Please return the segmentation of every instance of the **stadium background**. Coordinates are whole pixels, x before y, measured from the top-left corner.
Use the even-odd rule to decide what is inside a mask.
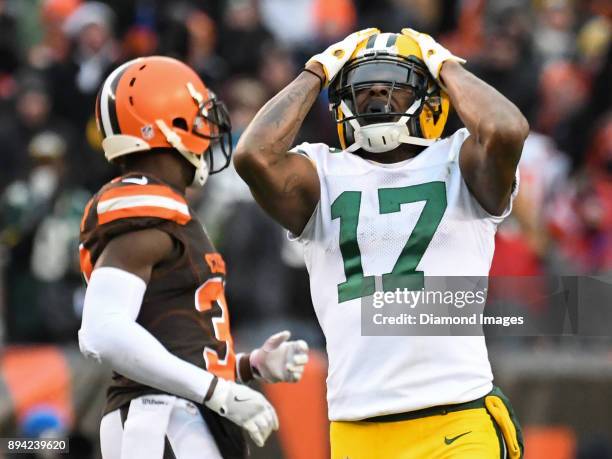
[[[81,358],[76,342],[84,291],[76,259],[81,212],[90,194],[117,172],[104,162],[92,114],[97,89],[112,67],[138,55],[162,54],[177,57],[191,65],[228,105],[234,127],[234,142],[262,104],[295,77],[309,56],[356,29],[375,25],[384,31],[397,31],[406,26],[432,34],[457,54],[468,59],[467,67],[515,102],[531,122],[532,131],[521,161],[521,188],[512,218],[499,231],[493,275],[528,276],[535,282],[518,290],[513,299],[529,313],[546,319],[546,303],[530,300],[551,275],[609,273],[612,269],[612,3],[608,0],[224,0],[117,0],[101,2],[74,0],[0,0],[0,312],[0,436],[38,436],[61,431],[72,438],[70,458],[98,458],[97,428],[108,370]],[[234,170],[212,177],[203,192],[189,196],[229,265],[228,294],[237,349],[255,347],[270,333],[287,327],[313,346],[313,359],[302,384],[263,388],[279,410],[282,429],[264,450],[254,449],[254,458],[316,459],[328,455],[324,393],[324,342],[311,309],[306,272],[298,248],[289,244],[282,230],[259,210]],[[510,397],[526,430],[527,458],[612,458],[612,340],[606,337],[537,337],[491,338],[490,353],[498,383]],[[337,144],[324,93],[315,105],[296,141],[320,141]],[[449,133],[461,125],[456,116],[448,124]],[[607,296],[600,308],[609,310],[612,300]]]

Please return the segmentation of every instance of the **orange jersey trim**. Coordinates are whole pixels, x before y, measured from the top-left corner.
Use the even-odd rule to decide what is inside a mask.
[[[160,196],[176,200],[177,201],[182,204],[186,204],[185,198],[164,185],[130,185],[126,186],[113,188],[103,193],[100,198],[99,203],[110,199],[143,195],[151,195]]]
[[[226,274],[226,266],[224,261],[222,257],[219,253],[205,253],[205,259],[212,273],[217,273]]]
[[[121,219],[130,218],[134,218],[151,217],[174,221],[183,226],[191,220],[190,216],[174,210],[153,206],[140,206],[138,207],[133,207],[108,211],[98,215],[99,224],[104,224]]]
[[[185,198],[165,185],[129,185],[115,188],[103,192],[97,204],[98,222],[104,224],[123,218],[152,217],[170,220],[182,225],[192,220]]]
[[[80,230],[82,233],[85,229],[86,220],[87,220],[90,210],[94,200],[94,198],[91,198],[87,203],[84,209],[83,217],[82,217],[80,226]]]
[[[93,270],[93,267],[91,259],[91,252],[82,245],[79,248],[80,267],[86,281],[89,282],[90,277]]]

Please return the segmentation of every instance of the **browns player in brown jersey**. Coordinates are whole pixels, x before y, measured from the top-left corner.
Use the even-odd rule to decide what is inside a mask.
[[[208,175],[226,168],[231,157],[231,125],[224,106],[189,67],[173,58],[149,57],[129,61],[112,72],[101,88],[95,109],[107,159],[120,165],[124,174],[102,187],[86,206],[82,222],[80,253],[82,271],[88,283],[79,342],[83,354],[108,363],[114,371],[100,432],[103,459],[220,458],[243,458],[246,454],[242,428],[260,447],[279,422],[273,408],[261,394],[241,384],[255,378],[268,382],[300,380],[307,358],[307,344],[302,341],[288,341],[289,331],[278,333],[249,354],[235,354],[224,292],[226,266],[186,201],[184,192],[189,185],[203,185]]]

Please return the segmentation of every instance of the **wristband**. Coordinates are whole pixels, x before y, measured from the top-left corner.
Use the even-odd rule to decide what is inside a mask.
[[[208,390],[205,396],[204,401],[205,402],[209,401],[211,399],[215,389],[218,383],[218,377],[214,375],[214,379],[212,380]]]
[[[254,379],[253,369],[250,363],[250,354],[239,353],[236,357],[236,373],[238,381],[244,383],[248,383]]]
[[[306,72],[307,72],[315,76],[319,79],[320,85],[320,87],[319,92],[321,92],[323,90],[324,86],[324,78],[315,72],[307,68],[304,68],[303,71]]]

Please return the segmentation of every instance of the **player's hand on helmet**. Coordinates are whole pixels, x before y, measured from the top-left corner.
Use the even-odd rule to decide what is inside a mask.
[[[269,337],[261,347],[252,351],[250,355],[250,363],[256,378],[270,383],[279,382],[296,382],[300,380],[303,374],[304,368],[308,361],[308,345],[304,340],[288,341],[291,335],[290,331],[283,331]]]
[[[203,402],[207,407],[230,420],[246,430],[254,442],[261,447],[273,430],[278,430],[279,424],[277,415],[273,407],[262,394],[246,386],[219,378],[210,400]]]
[[[324,70],[326,77],[325,85],[328,85],[329,83],[340,70],[344,64],[348,61],[355,50],[358,44],[368,37],[374,34],[380,33],[379,29],[375,28],[368,28],[353,33],[349,35],[341,41],[331,45],[324,51],[310,58],[306,65],[313,62],[317,62],[321,64]]]
[[[426,34],[418,32],[410,28],[404,28],[401,33],[416,41],[420,48],[426,65],[429,71],[436,81],[440,82],[440,71],[444,62],[449,61],[457,62],[461,64],[465,64],[466,60],[454,55],[447,49],[438,43],[430,36]]]

